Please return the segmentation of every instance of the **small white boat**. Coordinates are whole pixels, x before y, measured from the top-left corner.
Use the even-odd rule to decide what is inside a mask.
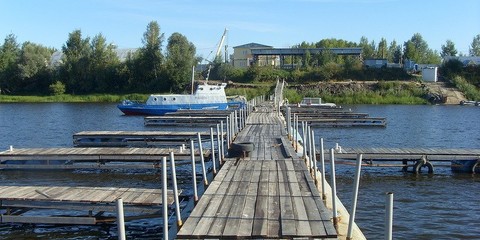
[[[333,107],[331,108],[336,107],[336,104],[334,103],[322,103],[322,99],[320,98],[304,97],[302,100],[298,105],[300,107]]]

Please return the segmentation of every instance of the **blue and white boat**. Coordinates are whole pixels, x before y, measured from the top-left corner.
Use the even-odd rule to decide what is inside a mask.
[[[151,94],[145,103],[140,103],[136,101],[126,100],[122,101],[122,103],[117,106],[125,115],[163,115],[169,112],[175,112],[178,110],[226,110],[228,106],[227,100],[225,92],[226,83],[222,83],[221,85],[212,85],[206,83],[198,85],[196,91],[192,94],[167,94],[163,95],[159,94]]]

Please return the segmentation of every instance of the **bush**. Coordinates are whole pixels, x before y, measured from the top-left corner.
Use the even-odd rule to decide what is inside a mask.
[[[61,95],[65,93],[66,89],[65,85],[61,82],[60,81],[56,81],[56,82],[49,85],[49,89],[51,93],[51,94],[56,96]]]
[[[464,93],[466,98],[470,100],[479,101],[480,99],[480,92],[475,86],[471,84],[464,78],[460,76],[454,76],[452,80],[455,86],[459,89]]]

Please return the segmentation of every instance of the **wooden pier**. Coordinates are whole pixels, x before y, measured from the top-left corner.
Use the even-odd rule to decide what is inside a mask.
[[[235,158],[228,158],[213,181],[209,185],[204,194],[178,233],[177,238],[189,239],[198,238],[206,239],[237,238],[258,238],[291,239],[298,238],[337,239],[337,233],[331,220],[331,213],[327,210],[303,160],[298,158],[290,142],[286,138],[285,128],[280,117],[276,113],[271,111],[273,106],[258,107],[256,112],[251,113],[246,121],[246,127],[237,135],[234,145],[243,143],[254,144],[254,149],[243,157]]]
[[[88,212],[115,212],[115,208],[114,204],[117,199],[121,198],[129,212],[134,212],[142,216],[139,218],[157,217],[160,210],[159,206],[162,205],[162,190],[158,189],[132,188],[110,187],[83,187],[61,186],[24,186],[2,185],[0,188],[0,195],[1,207],[6,209],[6,213],[1,215],[0,219],[0,223],[30,223],[53,224],[75,224],[90,225],[109,222],[112,223],[116,221],[116,217],[105,217],[100,214],[90,215],[86,214],[82,216],[69,216],[65,215],[59,216],[37,216],[34,214],[23,215],[33,210],[43,209],[72,210]],[[172,191],[168,189],[168,205],[173,204],[174,200]]]
[[[129,216],[125,219],[141,219],[155,217],[159,217],[160,205],[174,203],[173,191],[164,188],[168,195],[166,202],[162,201],[162,192],[161,187],[155,189],[124,187],[101,187],[89,186],[81,187],[68,184],[49,186],[34,183],[27,185],[4,184],[0,185],[0,198],[2,213],[0,223],[32,223],[55,224],[85,224],[112,223],[117,221],[115,216],[111,217],[103,215],[104,211],[115,212],[115,203],[118,199],[122,199],[123,203],[130,213],[138,214]],[[13,148],[0,153],[1,168],[23,168],[39,170],[54,168],[105,168],[100,166],[111,161],[120,161],[137,163],[145,161],[151,162],[150,167],[158,167],[156,162],[168,155],[165,150],[154,148],[53,148],[19,149]],[[48,216],[35,212],[42,209],[68,210],[66,214]],[[120,168],[125,167],[130,169],[135,165],[123,164],[118,164],[110,167]],[[69,214],[71,210],[81,211],[85,213],[79,215]],[[39,161],[40,164],[31,163],[17,164],[21,161]],[[55,161],[66,162],[63,164],[49,164]],[[72,162],[80,162],[80,164],[70,164]]]
[[[385,127],[387,123],[386,118],[382,117],[370,117],[368,113],[358,113],[347,110],[340,108],[336,108],[316,106],[306,106],[300,107],[292,105],[289,106],[291,114],[296,116],[299,122],[307,122],[310,126],[319,127]]]
[[[206,116],[208,117],[202,116],[179,116],[173,115],[175,116],[148,116],[144,118],[144,125],[147,126],[182,126],[182,127],[194,125],[197,126],[215,126],[222,121],[226,122],[226,116]]]
[[[374,148],[360,147],[355,148],[349,147],[338,147],[335,151],[335,156],[337,160],[341,159],[346,160],[356,160],[357,154],[362,154],[363,166],[378,167],[402,167],[403,171],[407,171],[410,167],[414,173],[420,173],[422,168],[427,168],[429,173],[434,173],[434,166],[444,166],[451,167],[453,171],[477,172],[480,165],[480,149],[451,149],[429,148],[386,148],[378,147]],[[326,159],[330,159],[329,151],[324,150]],[[321,152],[316,150],[317,157],[319,160]],[[349,162],[340,161],[338,163],[353,164]]]
[[[120,168],[131,169],[155,169],[159,168],[162,157],[168,157],[171,151],[174,153],[176,161],[187,160],[191,160],[191,154],[189,149],[185,149],[143,148],[23,148],[13,148],[0,153],[0,169],[116,169]],[[206,149],[203,154],[207,156],[211,153]],[[197,149],[194,154],[198,156],[200,153]]]
[[[429,148],[383,148],[379,147],[375,148],[363,148],[341,147],[336,153],[337,158],[347,158],[354,159],[357,154],[362,154],[364,160],[382,160],[386,161],[391,160],[402,160],[404,159],[415,160],[425,156],[427,157],[429,161],[440,161],[463,160],[468,160],[480,158],[480,149],[451,149]]]
[[[82,131],[73,135],[73,145],[76,147],[141,147],[164,146],[176,146],[188,143],[190,139],[197,139],[197,132],[171,131]],[[204,132],[200,132],[202,139],[206,139],[210,138],[210,132]]]

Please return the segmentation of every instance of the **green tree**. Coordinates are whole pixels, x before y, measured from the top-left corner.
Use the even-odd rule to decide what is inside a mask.
[[[56,81],[56,82],[49,85],[49,89],[51,94],[54,95],[61,95],[65,93],[65,85],[59,81]]]
[[[441,60],[439,54],[435,51],[429,49],[427,42],[423,38],[420,33],[415,33],[410,40],[404,43],[404,55],[403,53],[405,59],[409,59],[421,64],[434,63],[439,63]]]
[[[45,94],[50,90],[48,88],[51,83],[51,77],[49,63],[52,54],[54,50],[41,45],[29,42],[23,43],[17,67],[18,67],[18,75],[16,87],[18,89],[14,92]]]
[[[362,36],[358,45],[358,46],[362,48],[362,54],[364,59],[375,58],[375,48],[368,42],[368,38],[367,38],[364,36]],[[374,43],[373,40],[372,42]]]
[[[89,38],[82,38],[81,30],[75,30],[69,34],[69,37],[66,43],[62,46],[63,56],[63,64],[60,70],[60,75],[64,82],[68,91],[73,94],[74,92],[81,93],[85,93],[91,89],[91,85],[88,80],[89,74],[88,70],[89,68],[89,59],[90,51]]]
[[[382,38],[378,45],[377,52],[377,58],[386,59],[388,59],[388,55],[387,42],[385,38]]]
[[[440,55],[443,57],[450,56],[456,56],[457,52],[455,45],[451,40],[447,40],[445,45],[442,45],[441,47],[442,51]]]
[[[191,75],[192,67],[196,65],[196,60],[195,56],[196,52],[196,49],[193,43],[189,42],[186,37],[179,33],[173,33],[168,39],[166,57],[166,69],[170,87],[170,91],[177,91],[186,89],[190,84]]]
[[[118,91],[120,87],[116,82],[115,70],[117,65],[119,64],[119,60],[117,55],[115,51],[116,47],[112,44],[107,44],[107,39],[101,34],[97,34],[92,40],[90,46],[91,50],[89,58],[89,70],[90,78],[89,76],[90,87],[89,91],[106,92]]]
[[[480,56],[480,34],[479,34],[475,36],[472,42],[469,50],[470,56]]]
[[[3,44],[0,48],[0,93],[12,92],[15,87],[15,81],[17,69],[17,63],[19,59],[20,55],[20,50],[19,45],[16,40],[16,36],[14,34],[10,34],[6,36]]]
[[[393,55],[392,60],[394,63],[401,63],[403,58],[403,53],[401,45],[398,45],[394,51]]]
[[[162,66],[164,61],[164,57],[162,53],[162,46],[164,39],[164,34],[160,32],[160,25],[155,21],[153,21],[148,24],[142,40],[144,45],[139,51],[138,61],[135,67],[137,68],[135,80],[136,89],[143,91],[158,91],[169,89],[167,83],[160,81],[162,73]]]
[[[395,53],[398,48],[397,42],[394,39],[390,44],[388,48],[387,58],[389,62],[394,62],[395,64],[394,58],[395,60]],[[398,63],[397,61],[396,63]],[[400,49],[401,51],[401,48]]]

